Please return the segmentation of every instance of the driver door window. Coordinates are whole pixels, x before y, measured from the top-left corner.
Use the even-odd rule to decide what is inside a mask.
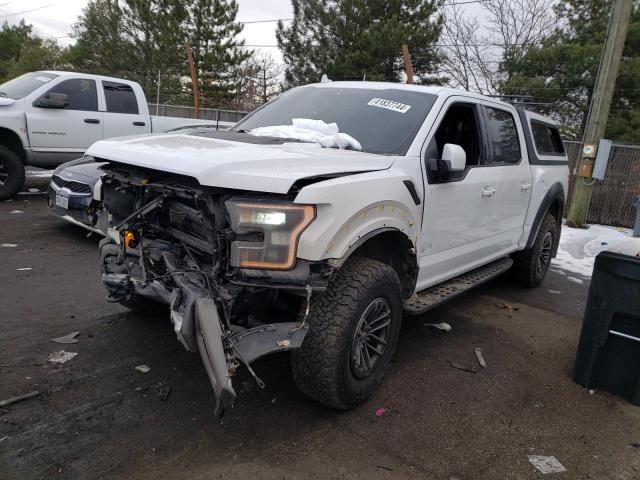
[[[89,111],[98,111],[98,102],[96,84],[95,80],[81,79],[72,79],[63,81],[51,88],[47,93],[66,94],[69,103],[64,110]]]

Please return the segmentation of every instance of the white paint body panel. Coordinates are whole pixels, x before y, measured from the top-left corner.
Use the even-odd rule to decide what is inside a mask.
[[[260,145],[178,134],[163,134],[165,135],[124,138],[96,142],[86,153],[94,157],[194,177],[201,185],[286,194],[295,181],[302,178],[339,173],[387,169],[393,164],[392,157],[357,152],[322,148],[318,144],[295,143],[285,143],[281,145]]]

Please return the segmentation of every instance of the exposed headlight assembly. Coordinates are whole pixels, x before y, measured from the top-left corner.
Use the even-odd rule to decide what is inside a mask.
[[[224,202],[229,213],[233,232],[240,236],[255,237],[246,239],[239,239],[231,243],[231,265],[239,268],[260,269],[287,270],[295,267],[297,245],[300,236],[304,230],[315,218],[315,207],[311,205],[299,205],[286,202],[276,202],[262,203],[249,200],[232,199]]]

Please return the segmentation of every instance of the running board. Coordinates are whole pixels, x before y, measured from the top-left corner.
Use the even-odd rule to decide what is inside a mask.
[[[430,310],[500,275],[508,270],[513,265],[513,260],[509,258],[503,258],[496,261],[424,290],[415,294],[410,298],[404,301],[403,306],[405,313],[412,315],[418,315]]]

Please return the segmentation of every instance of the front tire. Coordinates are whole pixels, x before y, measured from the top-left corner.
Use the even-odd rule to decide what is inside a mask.
[[[513,255],[514,263],[513,270],[516,280],[526,286],[531,288],[539,286],[544,279],[550,266],[553,252],[553,248],[557,241],[559,233],[555,217],[548,212],[544,218],[532,247]]]
[[[348,410],[363,402],[381,383],[397,345],[402,316],[401,287],[397,273],[389,266],[376,260],[354,257],[345,264],[330,281],[326,292],[312,301],[308,319],[309,329],[301,348],[292,352],[292,367],[294,380],[301,391],[316,401],[339,410]]]
[[[4,146],[0,146],[0,201],[4,201],[9,199],[19,192],[23,186],[25,181],[25,171],[24,166],[18,155]]]

